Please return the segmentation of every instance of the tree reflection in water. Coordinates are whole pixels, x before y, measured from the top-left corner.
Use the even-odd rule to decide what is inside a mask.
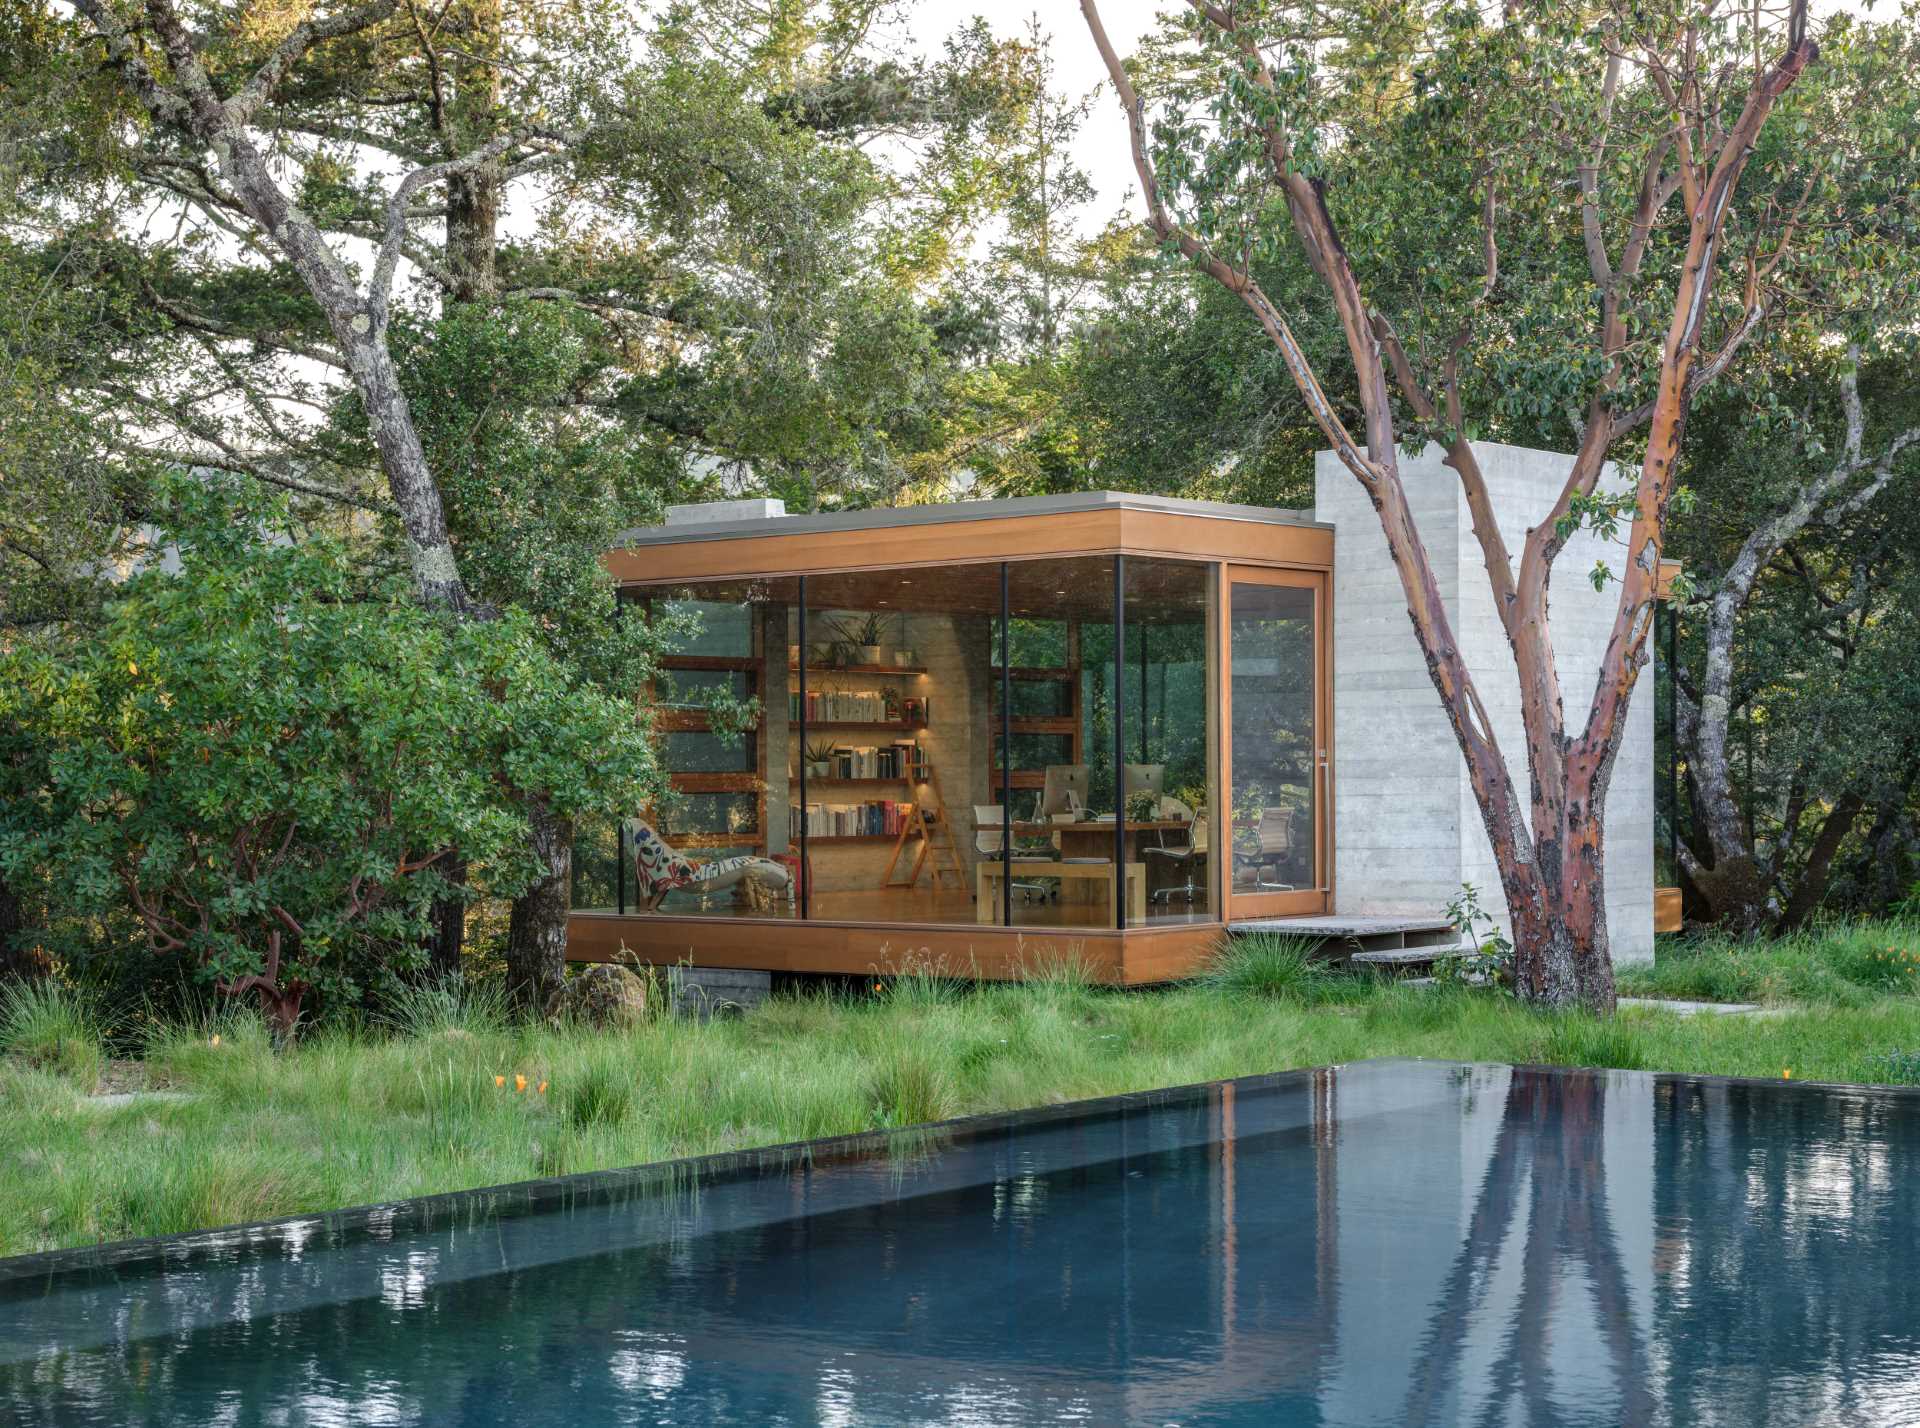
[[[1611,1223],[1605,1171],[1605,1104],[1608,1074],[1519,1071],[1509,1081],[1505,1114],[1465,1235],[1441,1292],[1410,1375],[1405,1418],[1408,1423],[1437,1423],[1448,1390],[1457,1390],[1469,1323],[1488,1309],[1499,1274],[1502,1259],[1518,1250],[1519,1286],[1492,1308],[1506,1322],[1500,1348],[1477,1388],[1484,1397],[1479,1422],[1508,1423],[1516,1396],[1529,1423],[1559,1422],[1553,1397],[1551,1324],[1562,1299],[1582,1284],[1591,1294],[1599,1322],[1594,1326],[1620,1400],[1623,1423],[1649,1423],[1653,1413],[1645,1344],[1635,1319],[1625,1265]]]

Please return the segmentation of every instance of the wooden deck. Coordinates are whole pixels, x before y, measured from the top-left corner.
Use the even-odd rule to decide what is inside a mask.
[[[570,916],[568,959],[583,962],[628,960],[802,974],[889,975],[920,969],[989,980],[1019,980],[1062,957],[1079,960],[1094,979],[1124,986],[1181,980],[1200,971],[1226,936],[1270,932],[1321,939],[1336,958],[1414,967],[1454,948],[1459,937],[1444,917],[1352,915],[1243,919],[1226,926],[1208,914],[1152,905],[1145,921],[1122,932],[1088,925],[1106,913],[1102,904],[1066,901],[1015,902],[1013,927],[978,923],[976,901],[963,892],[922,888],[820,892],[812,898],[810,918],[736,915],[724,905],[698,914],[647,914],[580,911]]]
[[[918,888],[878,888],[817,892],[810,898],[810,918],[743,916],[724,903],[704,912],[650,914],[579,911],[570,916],[568,958],[575,961],[609,961],[631,956],[653,963],[844,975],[884,975],[925,967],[960,977],[1015,981],[1060,958],[1078,958],[1096,980],[1128,985],[1176,980],[1197,973],[1218,946],[1224,928],[1207,912],[1149,903],[1147,919],[1123,933],[1095,925],[1112,917],[1106,900],[1013,900],[1013,927],[979,923],[976,902],[965,890]]]

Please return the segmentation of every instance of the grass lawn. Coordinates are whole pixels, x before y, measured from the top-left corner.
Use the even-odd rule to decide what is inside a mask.
[[[153,1034],[140,1066],[107,1065],[94,1029],[69,1001],[11,1008],[0,1029],[0,1255],[180,1231],[523,1179],[1218,1078],[1383,1056],[1568,1064],[1855,1082],[1920,1081],[1920,927],[1886,923],[1820,932],[1762,950],[1709,942],[1666,947],[1658,967],[1626,979],[1629,993],[1769,1001],[1780,1016],[1679,1018],[1667,1012],[1623,1011],[1612,1019],[1535,1013],[1487,991],[1410,989],[1328,975],[1283,944],[1249,944],[1209,983],[1133,993],[1088,987],[1066,971],[1026,985],[964,988],[909,977],[870,998],[790,996],[738,1019],[699,1023],[659,1019],[624,1034],[510,1026],[481,1006],[430,993],[396,1012],[397,1027],[319,1032],[277,1053],[256,1018],[234,1014]],[[90,1097],[104,1074],[177,1094],[110,1106]]]

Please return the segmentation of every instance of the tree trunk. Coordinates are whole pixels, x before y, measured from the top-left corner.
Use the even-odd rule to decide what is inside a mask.
[[[1581,1007],[1608,1014],[1615,1008],[1616,992],[1605,907],[1604,847],[1595,819],[1570,841],[1568,854],[1553,862],[1543,844],[1534,863],[1503,866],[1503,886],[1513,924],[1513,974],[1516,994],[1530,1003],[1557,1008]]]
[[[506,962],[509,1001],[516,1011],[536,1017],[542,1013],[564,980],[573,829],[571,820],[555,817],[544,797],[528,801],[533,849],[543,871],[530,888],[512,904]]]
[[[490,302],[498,296],[497,239],[501,183],[499,162],[485,163],[448,179],[445,248],[448,269],[454,285],[449,299],[462,303]],[[470,0],[463,12],[467,28],[463,43],[448,51],[453,94],[449,110],[455,152],[477,148],[495,137],[499,127],[500,73],[496,57],[500,47],[501,11],[498,0]]]
[[[464,925],[467,903],[463,896],[455,894],[437,900],[432,906],[427,944],[429,955],[429,974],[437,981],[460,975],[464,940]],[[450,850],[440,864],[441,873],[448,881],[464,888],[467,881],[467,864],[457,850]]]
[[[1801,926],[1818,907],[1825,894],[1830,879],[1833,860],[1846,837],[1852,830],[1865,805],[1864,797],[1850,790],[1837,801],[1823,822],[1802,872],[1779,922],[1779,931],[1792,931]]]

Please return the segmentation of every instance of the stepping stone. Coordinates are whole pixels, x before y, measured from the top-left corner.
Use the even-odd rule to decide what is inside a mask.
[[[1616,1000],[1619,1008],[1651,1009],[1668,1011],[1682,1017],[1705,1015],[1752,1015],[1766,1017],[1777,1017],[1785,1014],[1785,1009],[1764,1007],[1758,1004],[1726,1003],[1648,998],[1620,997]]]

